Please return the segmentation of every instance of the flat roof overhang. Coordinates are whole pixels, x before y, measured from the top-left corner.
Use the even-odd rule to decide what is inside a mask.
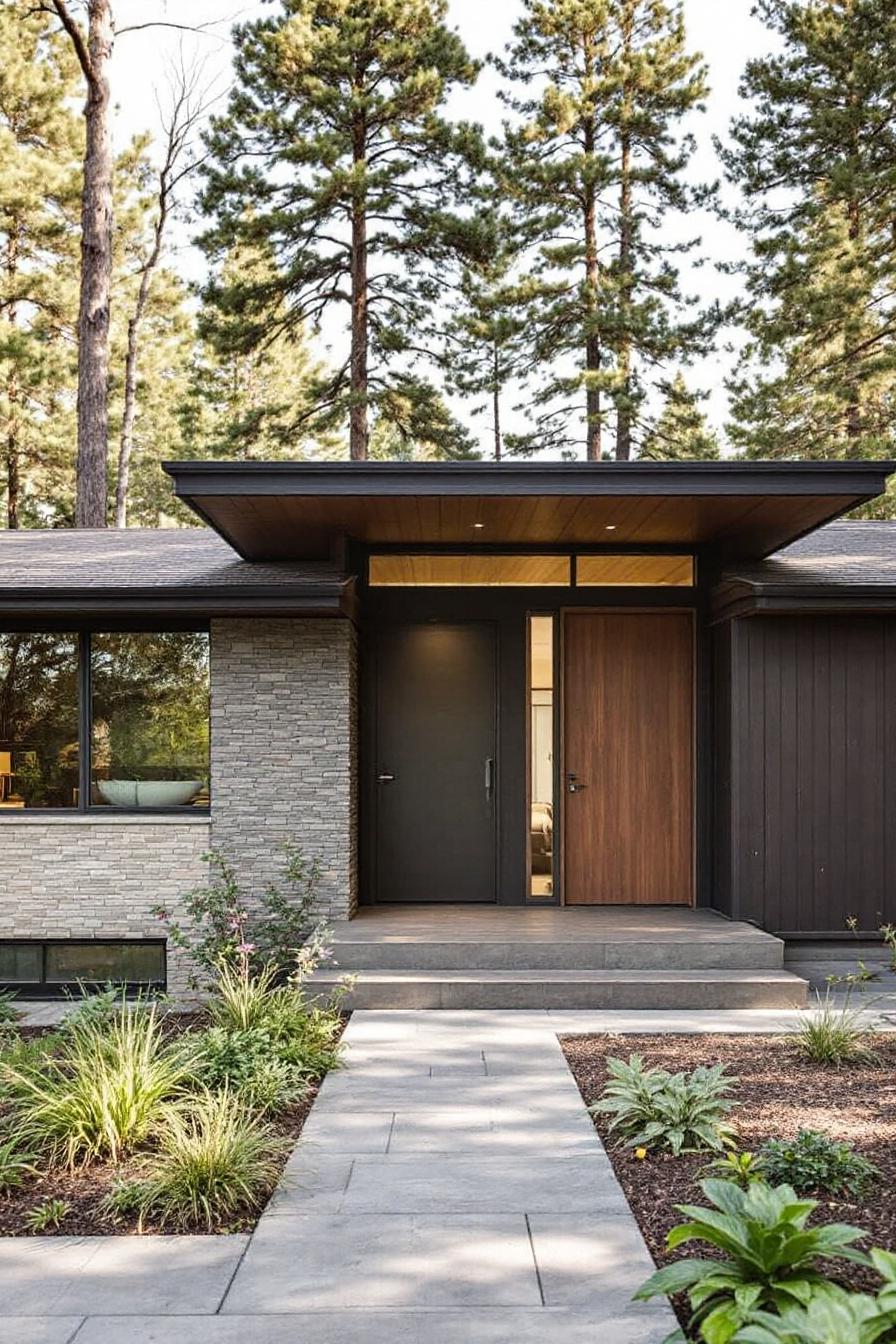
[[[896,463],[875,461],[667,463],[518,463],[228,462],[164,462],[178,496],[247,560],[310,559],[328,557],[345,537],[370,545],[500,547],[577,546],[710,548],[724,558],[759,559],[881,494]]]

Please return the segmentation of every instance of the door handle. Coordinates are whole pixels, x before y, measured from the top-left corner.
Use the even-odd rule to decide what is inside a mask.
[[[392,782],[394,781],[394,775],[390,773],[379,773],[377,776],[377,781],[381,783]]]
[[[486,758],[485,763],[484,777],[485,795],[487,800],[492,799],[494,788],[494,780],[495,762],[493,758]]]
[[[567,773],[567,791],[572,794],[584,789],[588,785],[578,780],[577,775],[573,772]]]

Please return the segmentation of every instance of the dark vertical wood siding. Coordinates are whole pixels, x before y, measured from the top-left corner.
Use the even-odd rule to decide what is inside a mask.
[[[860,617],[759,617],[737,620],[717,631],[716,668],[729,673],[727,691],[717,682],[717,789],[722,791],[727,777],[730,824],[717,823],[718,904],[736,917],[754,919],[770,930],[785,932],[844,932],[847,916],[856,916],[862,929],[871,931],[896,914],[896,618]]]

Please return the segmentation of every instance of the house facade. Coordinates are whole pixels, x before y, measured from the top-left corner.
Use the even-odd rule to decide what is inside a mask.
[[[885,919],[896,882],[896,525],[838,520],[885,489],[889,463],[663,464],[169,464],[175,490],[206,526],[173,531],[42,531],[0,533],[0,982],[43,994],[79,980],[186,985],[184,957],[166,944],[156,907],[178,914],[186,893],[207,882],[209,850],[229,860],[251,900],[280,874],[285,844],[320,864],[319,905],[335,920],[382,907],[507,907],[508,930],[527,908],[705,908],[789,938],[842,937],[847,917],[871,935]]]

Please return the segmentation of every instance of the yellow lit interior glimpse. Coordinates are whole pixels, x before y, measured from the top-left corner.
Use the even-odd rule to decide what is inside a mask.
[[[369,585],[378,586],[569,586],[571,563],[568,556],[471,554],[455,555],[440,554],[428,555],[371,555],[369,561]]]
[[[576,586],[694,586],[694,557],[689,555],[606,555],[578,555],[576,562]]]

